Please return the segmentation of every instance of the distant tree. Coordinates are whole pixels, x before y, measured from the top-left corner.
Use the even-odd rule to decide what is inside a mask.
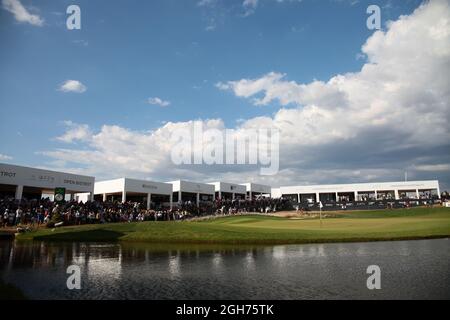
[[[441,198],[442,200],[446,200],[450,199],[450,193],[447,191],[443,191],[441,194]]]

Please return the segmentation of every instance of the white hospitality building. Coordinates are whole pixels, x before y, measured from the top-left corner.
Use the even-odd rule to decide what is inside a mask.
[[[260,196],[271,197],[272,193],[272,189],[271,186],[261,184],[251,183],[244,183],[240,185],[242,185],[246,187],[246,191],[247,197],[248,199],[252,199],[256,196]]]
[[[56,189],[64,188],[66,200],[86,201],[92,199],[107,201],[136,202],[146,204],[148,208],[172,207],[173,203],[185,202],[189,201],[198,205],[202,202],[210,202],[216,199],[253,199],[259,196],[278,198],[282,197],[298,203],[337,202],[371,201],[382,200],[413,200],[440,199],[440,189],[438,180],[340,184],[284,186],[277,188],[272,188],[267,185],[252,183],[237,184],[225,182],[202,183],[180,180],[165,183],[145,180],[122,178],[104,181],[96,182],[94,177],[0,163],[0,195],[12,197],[16,199],[40,199],[43,195],[52,197]]]
[[[167,182],[173,185],[173,202],[177,203],[180,201],[185,202],[189,201],[198,205],[199,205],[201,201],[213,201],[215,194],[215,189],[214,185],[203,183],[193,182],[181,180]]]
[[[285,197],[297,202],[318,202],[343,201],[341,200],[350,201],[387,200],[418,199],[428,199],[433,197],[440,198],[440,192],[438,180],[429,180],[427,181],[414,181],[392,182],[370,183],[341,184],[325,185],[297,186],[291,186],[276,188],[272,189],[274,197]]]
[[[215,198],[217,199],[232,200],[236,199],[240,199],[244,200],[246,197],[246,187],[243,185],[236,184],[225,182],[215,182],[211,183],[208,183],[214,186],[215,190]]]
[[[111,201],[119,201],[123,202],[130,201],[144,203],[146,203],[147,209],[151,209],[152,205],[159,206],[165,206],[172,207],[172,184],[151,181],[126,178],[120,178],[111,180],[96,182],[94,190],[94,196],[96,200]]]
[[[92,199],[94,188],[95,179],[94,177],[54,171],[15,165],[0,163],[0,193],[4,195],[8,195],[18,200],[24,198],[29,200],[34,199],[40,199],[44,195],[48,195],[52,197],[56,188],[64,188],[66,196],[69,196],[70,200],[75,199],[79,193],[84,193]]]

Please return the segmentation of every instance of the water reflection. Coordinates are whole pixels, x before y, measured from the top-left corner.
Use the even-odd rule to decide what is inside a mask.
[[[447,239],[435,240],[367,243],[268,246],[165,245],[145,244],[61,243],[27,242],[0,242],[0,267],[2,278],[22,289],[30,298],[89,299],[244,299],[386,298],[450,298],[450,293],[447,284],[450,280],[450,243]],[[379,291],[368,291],[365,285],[367,267],[370,263],[379,265],[383,273],[383,289]],[[82,291],[69,291],[65,285],[67,267],[72,264],[80,265],[82,273]]]
[[[172,277],[178,277],[180,274],[180,256],[179,252],[174,255],[171,254],[173,253],[169,253],[169,261],[168,266],[169,266],[168,270]]]
[[[255,267],[255,255],[254,251],[251,251],[246,253],[245,264],[245,268],[250,271],[254,271]]]

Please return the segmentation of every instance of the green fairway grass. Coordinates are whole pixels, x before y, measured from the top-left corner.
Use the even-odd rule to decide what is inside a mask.
[[[322,227],[319,219],[294,219],[257,215],[230,216],[202,221],[177,221],[103,224],[63,227],[56,229],[42,229],[17,236],[18,240],[75,241],[125,241],[167,243],[267,244],[310,243],[329,242],[368,241],[435,238],[450,236],[450,208],[415,208],[409,209],[367,211],[357,211],[337,213],[331,218],[322,219]]]

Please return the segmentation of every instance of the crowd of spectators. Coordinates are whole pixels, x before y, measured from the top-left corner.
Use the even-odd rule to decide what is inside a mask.
[[[217,214],[223,214],[254,213],[268,213],[286,210],[291,209],[291,205],[289,200],[284,198],[280,198],[258,197],[251,200],[243,200],[239,199],[231,200],[217,199],[214,203],[214,209]]]
[[[62,225],[73,225],[103,223],[126,222],[155,221],[183,220],[195,217],[210,215],[226,215],[255,212],[266,213],[282,210],[287,204],[287,200],[267,198],[261,198],[250,200],[217,200],[213,202],[201,202],[199,206],[189,201],[176,203],[172,209],[160,206],[158,210],[148,209],[140,202],[129,202],[123,203],[119,202],[87,201],[89,202],[64,201],[56,203],[47,198],[30,200],[16,200],[12,198],[4,198],[0,199],[1,226],[5,227],[9,226],[28,225],[35,226],[44,225],[51,227]]]
[[[217,215],[230,215],[252,213],[269,213],[294,209],[307,211],[312,208],[297,205],[285,197],[279,199],[264,197],[260,197],[249,200],[235,199],[217,199],[213,201],[202,201],[198,207],[195,202],[190,201],[174,203],[171,209],[160,204],[157,209],[147,209],[143,203],[129,201],[125,203],[118,201],[94,201],[82,202],[70,201],[54,202],[47,198],[28,200],[16,200],[10,197],[2,197],[0,201],[0,226],[5,227],[24,225],[37,226],[44,225],[50,227],[61,225],[73,225],[103,223],[154,221],[184,220],[197,217]],[[442,196],[443,202],[448,197],[448,193],[443,192]]]

